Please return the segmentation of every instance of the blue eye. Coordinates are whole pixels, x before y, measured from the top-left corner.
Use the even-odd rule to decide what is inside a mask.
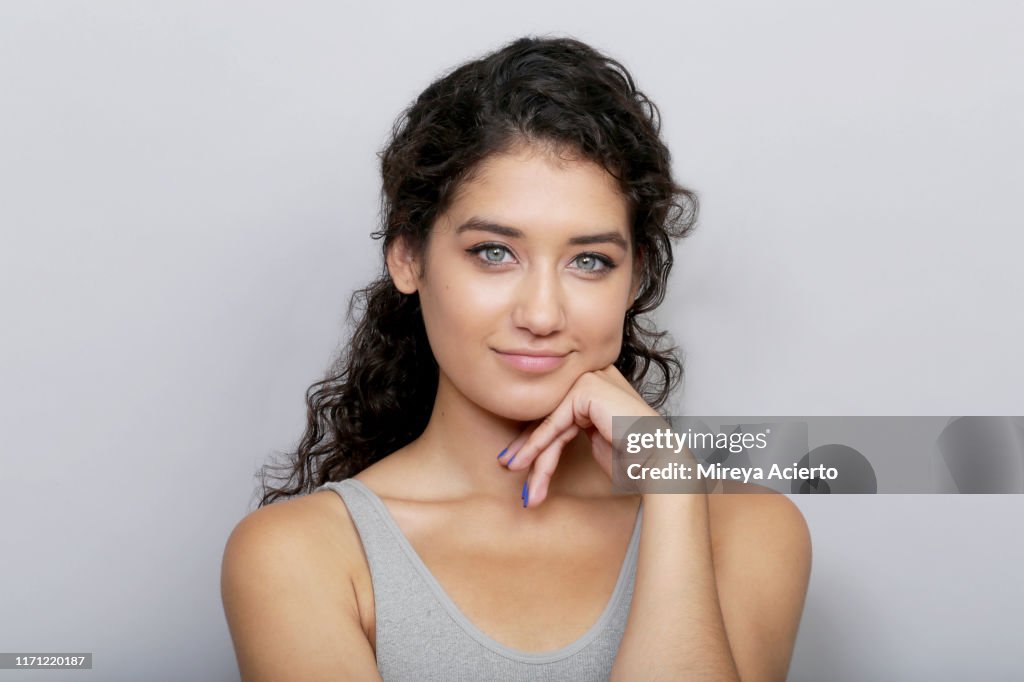
[[[585,253],[577,256],[574,260],[582,271],[598,273],[611,270],[616,266],[609,258],[595,253]]]
[[[483,244],[466,250],[467,252],[478,255],[482,253],[484,258],[477,258],[483,261],[487,265],[496,265],[505,262],[502,257],[506,254],[510,254],[509,248],[496,244]]]

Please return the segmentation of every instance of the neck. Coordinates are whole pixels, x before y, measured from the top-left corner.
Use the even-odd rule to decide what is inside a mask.
[[[531,423],[502,417],[483,409],[460,393],[442,372],[430,420],[422,435],[404,449],[405,455],[415,462],[419,481],[439,497],[483,497],[501,500],[518,498],[529,471],[511,471],[497,462],[498,454]],[[549,488],[549,497],[580,495],[592,496],[610,490],[610,481],[590,454],[589,439],[582,433],[564,447]]]

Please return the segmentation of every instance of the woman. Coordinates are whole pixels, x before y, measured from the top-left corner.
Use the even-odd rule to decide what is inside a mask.
[[[522,38],[431,83],[404,114],[382,156],[385,265],[381,278],[359,293],[363,312],[339,369],[309,393],[309,427],[280,488],[267,487],[261,506],[237,525],[226,546],[221,583],[225,608],[243,680],[650,679],[782,680],[788,669],[809,575],[809,537],[800,512],[783,495],[613,494],[610,477],[612,415],[656,416],[682,373],[678,360],[639,319],[661,302],[672,262],[671,239],[684,237],[694,225],[695,197],[672,180],[669,152],[658,137],[658,112],[621,65],[577,40]]]

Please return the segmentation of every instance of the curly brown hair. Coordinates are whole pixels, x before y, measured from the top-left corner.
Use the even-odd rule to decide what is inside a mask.
[[[601,164],[619,183],[630,208],[632,239],[643,265],[638,297],[625,315],[622,349],[614,365],[654,409],[661,408],[682,377],[683,368],[674,347],[661,348],[665,333],[648,327],[640,318],[661,304],[672,265],[672,240],[685,237],[696,225],[697,195],[673,181],[670,152],[660,139],[660,115],[655,104],[636,88],[632,76],[620,63],[572,37],[525,37],[518,39],[478,59],[464,63],[429,85],[397,118],[385,149],[379,153],[382,177],[381,208],[382,228],[372,233],[385,255],[396,238],[405,239],[415,254],[422,254],[431,226],[487,158],[527,142]],[[418,295],[398,292],[384,264],[376,280],[353,293],[347,310],[353,336],[322,379],[307,389],[308,422],[300,443],[281,465],[266,464],[260,472],[263,490],[260,506],[311,491],[326,482],[350,477],[414,440],[423,432],[431,415],[438,383],[438,368],[426,336]],[[278,485],[267,484],[268,470],[279,470]]]

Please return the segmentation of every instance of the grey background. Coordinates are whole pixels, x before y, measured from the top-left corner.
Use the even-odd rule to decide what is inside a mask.
[[[680,408],[694,414],[1022,415],[1021,214],[1023,4],[1016,2],[549,3],[279,3],[7,2],[0,4],[0,311],[0,449],[2,453],[0,647],[3,651],[92,651],[93,671],[35,672],[32,679],[231,680],[238,677],[219,598],[219,568],[224,539],[250,507],[255,467],[296,443],[305,422],[303,392],[323,371],[340,340],[347,296],[376,270],[377,151],[399,110],[443,70],[527,32],[578,36],[622,60],[660,107],[679,178],[703,197],[701,227],[681,248],[661,321],[687,351],[688,380]],[[1004,680],[1024,674],[1018,641],[1024,605],[1021,496],[961,496],[799,497],[814,538],[813,575],[792,669],[792,680]]]

